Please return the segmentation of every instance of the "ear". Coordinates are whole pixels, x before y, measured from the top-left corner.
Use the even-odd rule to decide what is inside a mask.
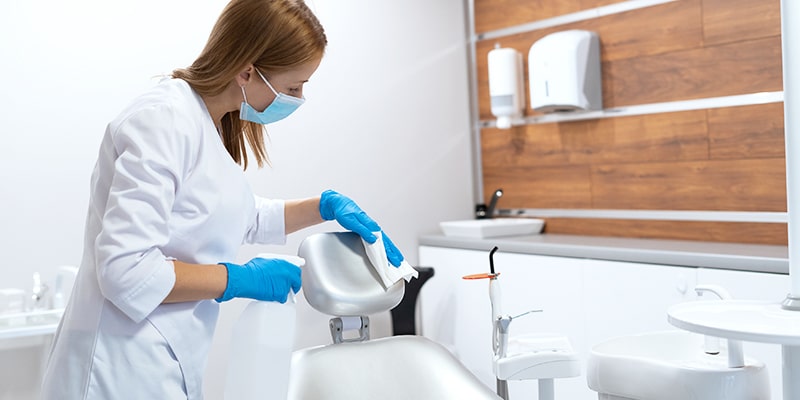
[[[253,77],[255,73],[255,68],[253,64],[248,64],[236,75],[235,79],[237,86],[241,87],[246,85],[250,82]]]

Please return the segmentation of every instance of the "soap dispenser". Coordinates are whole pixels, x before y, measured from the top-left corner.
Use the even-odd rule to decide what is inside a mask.
[[[494,49],[489,52],[488,58],[489,89],[492,114],[497,118],[496,127],[503,129],[507,129],[511,127],[514,120],[522,117],[524,106],[524,90],[522,57],[521,53],[512,48],[501,48],[497,43]]]
[[[583,30],[568,30],[550,34],[538,40],[531,46],[528,56],[529,79],[531,108],[537,111],[546,113],[553,112],[590,111],[603,109],[602,100],[600,63],[600,45],[598,35],[594,32]]]

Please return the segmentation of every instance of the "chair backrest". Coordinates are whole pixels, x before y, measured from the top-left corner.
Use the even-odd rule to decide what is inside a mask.
[[[439,400],[474,399],[499,400],[498,396],[469,371],[444,347],[421,336],[394,336],[371,340],[340,343],[298,350],[293,353],[288,400],[310,400],[435,399]],[[385,290],[371,265],[359,236],[349,232],[315,234],[308,237],[300,246],[298,253],[307,262],[303,268],[303,287],[304,295],[312,307],[323,313],[336,316],[361,316],[391,309],[401,301],[404,293],[404,280]]]
[[[498,396],[469,371],[444,347],[421,336],[403,335],[375,339],[363,342],[335,344],[294,351],[290,373],[289,400],[428,400],[500,400]]]

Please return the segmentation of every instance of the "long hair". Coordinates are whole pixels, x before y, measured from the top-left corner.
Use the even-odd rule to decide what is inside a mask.
[[[302,0],[232,0],[223,11],[212,30],[205,48],[190,67],[173,71],[172,76],[187,81],[195,91],[204,96],[212,96],[221,94],[242,68],[251,63],[260,70],[269,73],[279,73],[322,57],[327,41],[323,28],[316,17]],[[269,162],[264,141],[265,131],[263,125],[239,119],[239,112],[227,112],[222,119],[220,129],[224,145],[234,160],[246,169],[248,164],[246,144],[250,146],[259,167]]]

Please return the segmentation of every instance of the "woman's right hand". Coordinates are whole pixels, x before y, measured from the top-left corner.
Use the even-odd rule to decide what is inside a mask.
[[[325,220],[336,220],[343,227],[358,234],[367,242],[371,244],[376,242],[377,239],[376,234],[381,233],[388,260],[393,266],[399,267],[404,258],[399,250],[382,230],[378,224],[371,218],[352,200],[346,196],[331,190],[326,190],[321,194],[319,206],[320,216]]]
[[[301,269],[293,263],[280,259],[255,258],[243,265],[228,263],[219,263],[226,267],[228,272],[227,286],[222,296],[216,299],[218,303],[238,297],[250,298],[265,301],[276,301],[285,304],[290,289],[296,294],[301,288]]]

